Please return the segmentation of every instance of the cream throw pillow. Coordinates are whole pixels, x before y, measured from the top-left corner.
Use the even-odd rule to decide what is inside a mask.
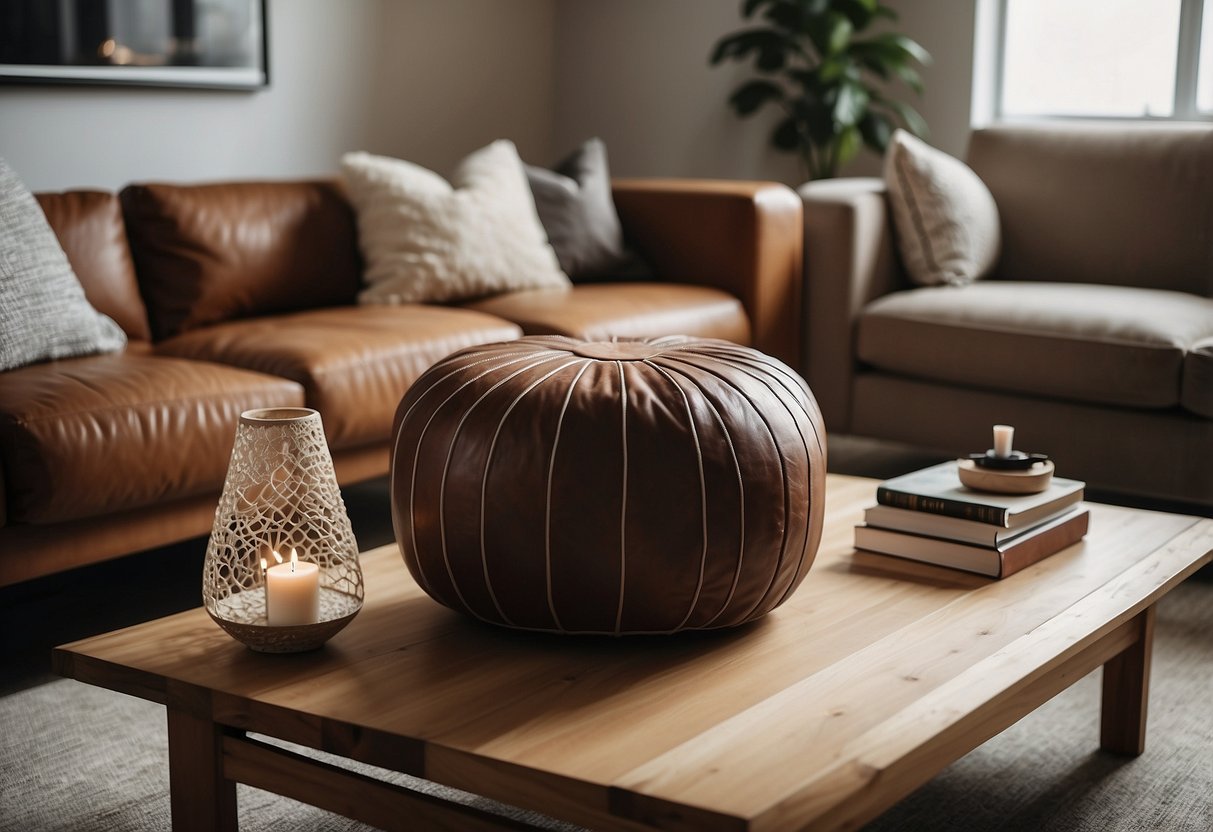
[[[345,155],[341,161],[348,192],[357,214],[360,246],[365,260],[367,288],[358,295],[362,303],[440,302],[479,297],[514,290],[570,286],[540,223],[521,160],[512,142],[499,140],[467,157],[457,168],[453,186],[436,173],[406,161],[359,152]]]
[[[1000,247],[1000,220],[993,197],[981,179],[964,163],[930,146],[903,130],[897,130],[890,141],[885,158],[884,177],[891,205],[896,236],[902,260],[912,280],[919,285],[965,285],[986,275],[994,266]]]

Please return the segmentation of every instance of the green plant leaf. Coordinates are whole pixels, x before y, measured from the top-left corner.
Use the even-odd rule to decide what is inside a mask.
[[[793,33],[800,33],[806,19],[804,7],[798,3],[785,1],[772,3],[765,13],[765,17],[777,26]]]
[[[768,70],[779,69],[783,64],[785,50],[789,48],[789,43],[785,36],[767,27],[760,27],[740,31],[721,39],[715,46],[710,59],[710,64],[715,65],[725,60],[742,60],[754,52],[758,52],[757,63],[760,68]]]
[[[839,12],[849,19],[855,30],[862,30],[871,24],[875,16],[877,8],[877,0],[836,0],[835,4]]]
[[[742,17],[749,18],[759,9],[763,6],[778,2],[781,0],[744,0],[742,11]]]
[[[858,128],[865,144],[870,148],[883,154],[893,133],[894,125],[888,117],[875,111],[869,110],[859,122]]]
[[[853,159],[862,147],[863,142],[860,130],[856,127],[852,126],[841,131],[835,139],[834,156],[835,168],[840,167]]]
[[[774,146],[784,151],[795,151],[801,148],[801,138],[796,119],[790,116],[782,120],[771,134],[771,141]]]
[[[924,91],[924,85],[920,73],[913,67],[906,65],[901,65],[894,68],[894,73],[914,91],[919,95],[922,95]]]
[[[825,146],[830,142],[835,134],[835,126],[833,116],[834,100],[818,94],[814,91],[807,91],[804,95],[789,102],[791,113],[807,132],[810,142],[819,146]]]
[[[810,17],[806,19],[804,30],[810,41],[822,58],[837,54],[846,49],[850,41],[854,28],[850,20],[842,14],[831,11],[818,17]]]
[[[729,98],[730,103],[739,116],[745,116],[754,112],[767,102],[783,100],[785,94],[783,88],[774,82],[763,80],[752,80],[737,88]]]
[[[832,56],[823,60],[816,69],[816,77],[822,84],[829,84],[835,82],[844,77],[847,70],[852,63],[843,56]]]
[[[893,111],[900,119],[908,131],[917,136],[924,138],[929,135],[929,129],[927,123],[914,108],[902,102],[883,98],[877,102],[882,106]]]
[[[846,83],[839,87],[835,96],[832,114],[832,122],[839,127],[846,128],[856,125],[867,107],[870,95],[861,85]]]
[[[874,36],[870,42],[878,43],[888,48],[899,51],[909,57],[923,65],[929,65],[933,59],[927,50],[911,38],[898,33],[886,32]]]

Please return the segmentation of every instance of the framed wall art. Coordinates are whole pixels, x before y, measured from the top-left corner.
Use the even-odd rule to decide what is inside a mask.
[[[0,0],[0,82],[174,86],[227,89],[255,89],[268,86],[267,27],[266,0]]]

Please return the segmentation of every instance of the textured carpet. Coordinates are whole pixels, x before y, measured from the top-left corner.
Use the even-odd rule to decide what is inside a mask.
[[[1130,761],[1097,751],[1099,679],[1094,673],[954,765],[868,827],[868,832],[923,830],[1038,830],[1042,832],[1157,830],[1205,832],[1213,828],[1213,582],[1207,574],[1183,584],[1159,605],[1147,750],[1142,757]],[[0,830],[36,832],[43,830],[143,830],[169,828],[168,772],[163,708],[159,706],[64,679],[0,698]],[[240,823],[243,830],[354,830],[366,827],[311,807],[242,786],[239,790]],[[389,779],[437,790],[435,786],[397,775]],[[524,818],[552,828],[570,828],[531,816]]]

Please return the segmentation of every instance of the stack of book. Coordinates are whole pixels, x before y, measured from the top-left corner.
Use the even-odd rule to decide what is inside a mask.
[[[855,548],[1003,578],[1079,541],[1088,531],[1089,513],[1082,502],[1084,482],[1056,477],[1041,494],[1009,495],[976,491],[963,486],[958,479],[956,462],[947,462],[886,481],[877,488],[877,505],[866,510],[864,524],[855,528]]]

